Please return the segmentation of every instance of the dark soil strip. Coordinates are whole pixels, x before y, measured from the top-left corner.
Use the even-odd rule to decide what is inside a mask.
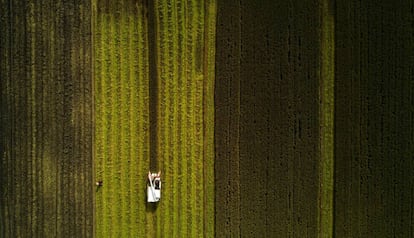
[[[336,64],[335,149],[336,153],[335,186],[335,237],[413,237],[413,194],[414,181],[413,174],[413,124],[413,77],[414,27],[413,23],[414,5],[410,0],[400,1],[396,4],[385,1],[376,2],[370,1],[337,1],[336,40]]]
[[[2,30],[1,39],[1,113],[2,117],[1,138],[2,155],[1,160],[1,237],[25,237],[30,235],[34,237],[92,237],[92,189],[91,122],[90,27],[90,4],[79,1],[64,2],[60,1],[33,1],[25,2],[3,1],[1,5],[2,15],[0,26]]]
[[[0,135],[2,135],[0,147],[0,193],[0,237],[6,237],[6,231],[10,231],[10,220],[6,218],[11,210],[12,209],[11,202],[8,196],[12,191],[6,189],[6,187],[11,187],[10,182],[11,172],[9,164],[11,155],[6,151],[9,151],[11,147],[11,140],[6,140],[4,135],[12,133],[11,118],[7,116],[11,111],[11,100],[9,92],[11,85],[10,76],[11,74],[10,69],[11,59],[10,55],[11,43],[11,26],[10,28],[11,20],[10,13],[11,15],[11,2],[0,4],[0,12],[2,12],[2,17],[0,17],[0,26],[2,27],[2,31],[0,35],[0,58],[1,56],[0,65],[0,108],[1,112],[0,121]]]
[[[157,58],[157,38],[156,34],[157,28],[156,15],[156,10],[154,5],[154,1],[150,0],[146,3],[148,7],[148,33],[149,55],[149,81],[150,105],[149,107],[150,113],[150,168],[151,172],[157,172],[158,166],[157,158],[158,154],[157,150],[158,146],[158,127],[157,129],[158,121],[158,81]]]

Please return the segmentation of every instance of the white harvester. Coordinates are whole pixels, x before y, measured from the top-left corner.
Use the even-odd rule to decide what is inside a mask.
[[[154,173],[149,172],[148,175],[147,198],[147,202],[159,202],[161,195],[161,181],[160,177],[161,173],[162,172]]]

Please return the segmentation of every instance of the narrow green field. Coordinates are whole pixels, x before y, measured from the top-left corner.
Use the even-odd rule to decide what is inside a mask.
[[[334,4],[327,0],[321,1],[321,24],[320,55],[320,77],[319,81],[320,87],[319,97],[320,105],[319,104],[320,148],[319,177],[319,202],[318,233],[318,238],[327,238],[332,237],[334,226],[334,216],[333,212],[334,200],[334,159],[335,155],[334,146],[334,107],[335,101],[334,97],[335,71],[335,27]]]
[[[207,1],[159,1],[155,4],[146,5],[146,1],[124,1],[110,4],[102,1],[96,1],[93,5],[94,78],[95,126],[94,142],[95,178],[104,180],[104,186],[96,191],[96,202],[95,217],[97,237],[211,237],[214,232],[213,118],[214,52],[215,3]],[[162,171],[163,185],[161,202],[157,206],[147,205],[146,200],[146,177],[150,167]],[[148,28],[151,23],[156,25],[149,33]],[[154,17],[150,22],[147,16]]]
[[[149,88],[147,27],[145,19],[146,10],[141,3],[111,6],[101,1],[93,5],[94,21],[93,28],[94,58],[94,75],[95,129],[94,144],[95,174],[96,180],[104,180],[104,185],[101,190],[97,190],[95,199],[96,203],[95,208],[96,237],[122,237],[128,235],[132,237],[145,237],[151,228],[148,224],[152,218],[146,215],[145,200],[145,185],[143,181],[148,170],[149,160]]]

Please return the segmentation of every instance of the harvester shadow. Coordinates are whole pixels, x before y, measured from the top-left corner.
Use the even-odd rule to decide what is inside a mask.
[[[149,53],[149,78],[150,76],[149,85],[149,104],[150,136],[150,159],[149,161],[150,171],[157,171],[157,163],[158,153],[157,149],[158,141],[158,79],[157,55],[156,53],[158,48],[156,42],[157,42],[156,31],[157,27],[156,22],[156,16],[155,14],[156,10],[154,1],[146,1],[148,23]],[[144,199],[145,204],[146,208],[146,212],[155,213],[158,206],[158,202],[152,203]],[[144,193],[147,193],[146,189]]]
[[[155,213],[157,209],[158,205],[158,203],[157,202],[153,203],[151,202],[147,202],[147,198],[145,196],[144,201],[146,208],[146,212]]]
[[[157,209],[158,205],[158,203],[147,203],[146,201],[146,212],[155,213]]]

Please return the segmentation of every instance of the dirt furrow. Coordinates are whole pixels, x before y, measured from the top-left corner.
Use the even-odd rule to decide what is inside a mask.
[[[11,208],[11,203],[12,189],[11,183],[12,177],[11,161],[12,155],[12,151],[9,151],[12,145],[11,139],[7,140],[5,135],[12,134],[12,122],[10,116],[1,116],[0,133],[4,136],[1,140],[0,159],[1,157],[0,166],[0,179],[2,186],[0,186],[1,205],[0,206],[0,235],[5,236],[11,233],[11,217],[8,219]],[[10,64],[11,58],[10,52],[11,44],[10,40],[11,32],[10,26],[11,20],[10,4],[6,4],[5,2],[1,2],[0,7],[2,13],[3,11],[2,17],[0,17],[0,25],[2,29],[2,33],[0,36],[0,56],[2,60],[0,62],[0,106],[2,115],[7,115],[12,112],[11,93],[10,94],[11,86],[11,68]]]
[[[136,177],[141,178],[141,174],[147,175],[148,165],[149,167],[151,153],[150,148],[151,144],[150,139],[150,113],[152,109],[150,107],[150,91],[148,87],[150,78],[149,77],[150,71],[149,66],[150,62],[148,60],[150,54],[148,44],[148,25],[146,19],[148,15],[148,7],[139,8],[139,29],[138,33],[139,39],[139,59],[137,63],[138,64],[139,84],[140,94],[139,98],[142,98],[140,110],[138,115],[139,115],[141,126],[139,130],[140,141],[143,149],[140,151],[140,165]],[[136,204],[138,211],[146,211],[143,206],[141,206],[142,201],[146,201],[146,185],[142,186],[141,180],[136,180],[136,186],[138,189],[138,201]],[[152,236],[151,230],[144,229],[144,225],[146,221],[146,217],[140,214],[144,213],[139,213],[135,215],[139,217],[141,226],[139,230],[142,236]]]

